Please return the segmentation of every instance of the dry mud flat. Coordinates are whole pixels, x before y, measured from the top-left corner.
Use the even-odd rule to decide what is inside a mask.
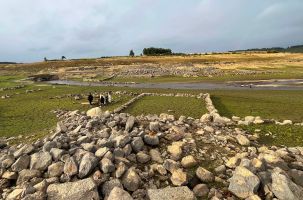
[[[231,81],[226,83],[230,84],[235,85],[243,87],[251,87],[249,86],[256,87],[274,87],[272,88],[287,87],[294,88],[294,87],[298,88],[303,87],[303,79],[272,79],[270,80],[266,80],[242,81]]]
[[[220,89],[237,90],[246,89],[271,90],[303,90],[303,79],[276,79],[272,80],[267,80],[245,81],[238,81],[222,83],[209,83],[205,82],[201,83],[115,83],[89,82],[66,80],[60,80],[48,81],[45,83],[53,84],[66,85],[89,86],[115,86],[120,87],[143,88],[151,88],[174,89],[196,89],[205,90]]]
[[[1,199],[106,199],[110,200],[123,199],[175,199],[190,200],[198,198],[221,199],[234,199],[238,198],[250,200],[261,199],[291,199],[298,200],[303,198],[303,147],[284,148],[259,146],[257,133],[251,134],[229,125],[231,122],[219,116],[213,117],[209,114],[205,114],[199,119],[187,118],[183,116],[176,120],[173,115],[164,114],[133,117],[125,113],[115,114],[99,112],[95,109],[85,113],[56,111],[57,116],[61,121],[57,124],[57,128],[47,137],[29,144],[9,145],[3,137],[1,144],[0,161],[1,165],[0,172],[1,177],[0,182]]]

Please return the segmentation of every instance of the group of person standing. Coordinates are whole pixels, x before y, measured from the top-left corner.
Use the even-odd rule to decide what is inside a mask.
[[[100,94],[99,97],[98,102],[100,106],[103,106],[112,102],[112,97],[111,92],[106,93],[104,96],[104,94]],[[93,103],[94,96],[90,93],[89,92],[88,98],[89,104],[92,105]]]

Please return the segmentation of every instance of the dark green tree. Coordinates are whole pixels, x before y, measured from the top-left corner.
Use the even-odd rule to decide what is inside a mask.
[[[130,50],[129,56],[134,57],[135,55],[134,51],[132,50]]]
[[[167,49],[161,48],[149,47],[151,48],[144,48],[143,50],[143,54],[148,56],[151,55],[151,56],[154,55],[170,55],[172,54],[172,50],[171,49]]]

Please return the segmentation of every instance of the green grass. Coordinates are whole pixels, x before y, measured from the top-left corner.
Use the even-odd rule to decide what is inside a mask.
[[[0,136],[30,135],[34,134],[41,136],[56,124],[57,120],[54,114],[49,111],[59,109],[76,110],[74,109],[85,110],[89,109],[89,105],[82,105],[79,103],[87,100],[76,101],[71,98],[55,99],[49,99],[49,97],[61,96],[67,94],[85,94],[92,92],[125,90],[131,92],[141,93],[143,92],[166,93],[189,93],[196,94],[209,91],[216,107],[222,115],[229,117],[236,115],[242,117],[249,115],[258,115],[264,118],[272,118],[281,120],[286,119],[290,119],[296,122],[303,122],[303,91],[280,91],[230,90],[226,91],[214,90],[210,91],[192,90],[151,89],[141,89],[122,87],[98,87],[64,86],[45,86],[37,84],[33,84],[21,89],[13,90],[0,91],[0,96],[7,94],[14,96],[9,99],[0,99]],[[158,114],[174,110],[170,113],[178,117],[182,115],[198,118],[206,112],[205,107],[202,101],[194,98],[172,97],[145,97],[123,112],[129,112],[134,115],[146,114],[151,113]],[[290,137],[289,144],[294,140],[294,144],[299,144],[303,129],[297,127],[286,129],[279,127],[268,127],[281,135],[281,144],[283,144],[283,137]],[[16,83],[12,81],[22,78],[21,76],[0,76],[0,84],[9,86]],[[111,110],[130,99],[130,97],[122,96],[117,103],[105,108]],[[44,91],[25,94],[25,90],[41,88]],[[270,143],[270,138],[260,138],[266,143]],[[279,138],[271,142],[276,145]],[[22,93],[16,96],[15,93]],[[299,142],[296,142],[297,138]]]
[[[178,117],[182,115],[189,116],[195,118],[199,118],[204,114],[207,112],[205,106],[205,105],[201,99],[182,97],[173,97],[153,96],[146,96],[144,97],[128,107],[124,112],[127,112],[133,115],[150,114],[156,114],[167,113],[172,114],[176,117]],[[173,112],[168,112],[168,110],[170,110]]]
[[[0,99],[0,136],[9,136],[24,135],[41,134],[41,132],[46,132],[51,128],[56,125],[57,119],[55,115],[51,111],[56,109],[75,110],[77,109],[83,111],[87,110],[91,107],[88,105],[82,105],[81,102],[86,102],[86,96],[84,100],[77,101],[70,97],[67,97],[60,99],[55,98],[50,100],[50,97],[61,96],[68,94],[86,94],[91,91],[103,91],[107,89],[71,86],[58,86],[54,87],[50,86],[40,87],[30,85],[23,89],[19,89],[20,94],[8,99]],[[105,110],[112,110],[130,99],[128,96],[114,97],[115,102],[102,109]],[[40,91],[26,94],[25,89],[35,89],[40,88],[44,91]],[[12,94],[17,91],[8,91]]]
[[[9,75],[5,76],[0,76],[0,88],[11,87],[18,85],[20,85],[19,83],[15,82],[14,81],[24,78],[24,76],[18,75]]]
[[[293,120],[295,122],[303,122],[303,91],[267,91],[269,90],[261,91],[252,91],[246,90],[244,91],[240,90],[238,91],[210,91],[211,97],[215,106],[218,110],[221,115],[228,117],[236,116],[243,117],[250,115],[257,116],[261,116],[262,118],[282,120],[287,119]]]
[[[303,145],[303,126],[287,125],[284,126],[271,124],[272,125],[260,125],[242,126],[243,129],[253,133],[255,129],[259,129],[261,130],[260,135],[260,139],[258,140],[260,144],[269,145],[283,146],[283,145],[291,147],[299,146]]]

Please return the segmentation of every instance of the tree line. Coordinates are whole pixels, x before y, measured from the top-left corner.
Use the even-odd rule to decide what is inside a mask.
[[[171,55],[173,54],[171,49],[150,47],[148,48],[144,48],[142,53],[141,55],[149,56],[164,55]],[[136,55],[135,54],[133,50],[130,50],[129,55],[130,56],[132,57]]]

